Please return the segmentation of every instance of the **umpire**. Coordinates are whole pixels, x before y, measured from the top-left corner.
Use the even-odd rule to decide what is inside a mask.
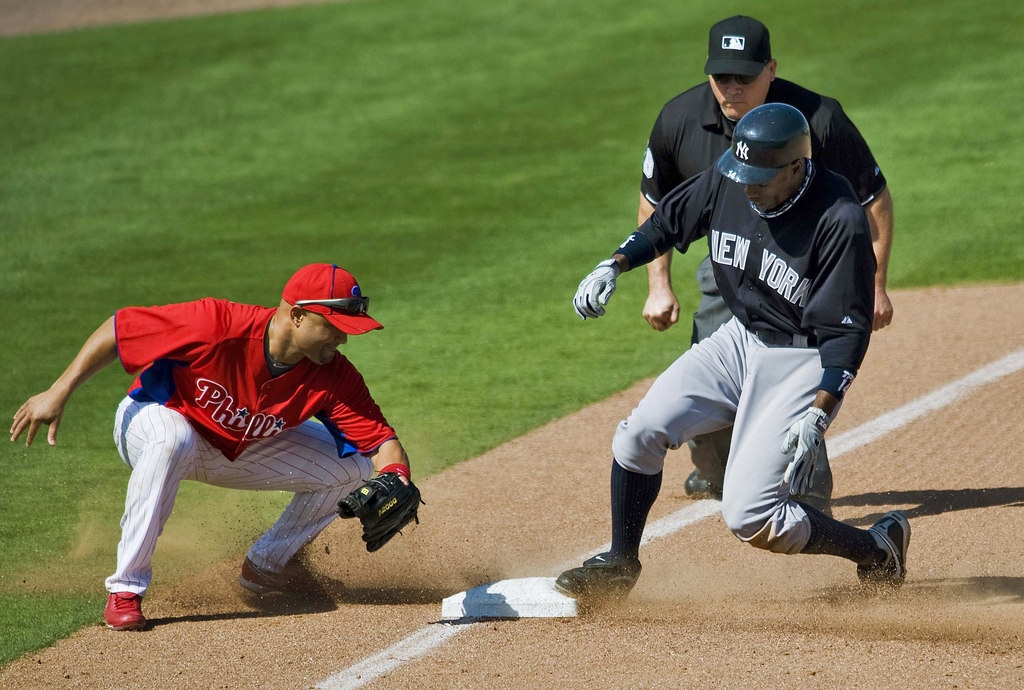
[[[893,234],[893,207],[886,181],[863,137],[835,100],[776,77],[777,61],[772,57],[769,30],[760,22],[748,16],[735,16],[716,23],[709,31],[708,55],[704,70],[709,79],[670,100],[662,109],[651,132],[644,158],[639,201],[638,226],[646,222],[664,196],[679,184],[703,171],[731,146],[735,123],[750,110],[765,103],[778,102],[796,106],[809,122],[814,161],[848,178],[868,218],[876,261],[874,331],[890,324],[893,310],[886,292],[887,269]],[[720,498],[732,427],[693,439],[689,444],[695,469],[685,482],[687,495]],[[642,315],[656,331],[666,330],[679,320],[679,304],[670,282],[671,251],[647,265],[649,292]],[[731,317],[714,281],[709,258],[705,258],[695,275],[702,297],[693,319],[692,344],[706,338]],[[801,499],[828,513],[832,490],[830,471]]]

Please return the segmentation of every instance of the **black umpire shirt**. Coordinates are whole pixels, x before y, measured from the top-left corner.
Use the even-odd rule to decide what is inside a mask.
[[[641,191],[654,206],[676,186],[706,169],[731,145],[734,123],[722,113],[709,83],[704,82],[675,97],[663,107],[651,132],[643,164]],[[769,86],[765,102],[779,102],[792,105],[802,112],[810,125],[812,144],[812,157],[816,163],[842,175],[849,180],[861,205],[869,204],[885,187],[886,182],[868,146],[837,100],[818,94],[786,80],[776,78]]]
[[[809,179],[792,200],[765,218],[754,209],[747,198],[743,186],[726,178],[713,166],[672,190],[636,233],[646,237],[660,255],[674,246],[683,253],[694,241],[707,236],[715,277],[723,299],[735,316],[751,331],[767,329],[816,338],[823,368],[837,367],[856,373],[866,352],[872,330],[875,260],[867,219],[847,179],[811,162],[808,166]]]

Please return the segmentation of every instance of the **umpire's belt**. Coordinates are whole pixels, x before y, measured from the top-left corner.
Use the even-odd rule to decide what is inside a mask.
[[[752,331],[761,341],[770,346],[781,346],[807,348],[812,348],[817,347],[817,340],[815,335],[807,336],[800,334],[793,334],[771,329],[757,329]]]

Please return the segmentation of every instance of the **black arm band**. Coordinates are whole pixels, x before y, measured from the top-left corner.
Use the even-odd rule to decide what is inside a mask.
[[[646,264],[654,260],[658,255],[654,245],[649,238],[638,232],[633,232],[614,253],[622,255],[626,257],[630,269]]]
[[[852,383],[856,375],[856,372],[840,367],[829,367],[824,370],[819,389],[827,392],[838,399],[842,399],[846,391]]]

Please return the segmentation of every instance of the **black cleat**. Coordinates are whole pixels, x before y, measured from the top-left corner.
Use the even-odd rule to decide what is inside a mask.
[[[625,598],[633,588],[643,567],[637,558],[617,555],[606,552],[585,561],[582,566],[565,571],[556,579],[555,588],[562,593],[574,598],[596,600]]]
[[[684,484],[684,490],[687,496],[696,499],[707,499],[722,500],[722,489],[716,486],[706,479],[702,477],[699,470],[695,469],[688,477]]]
[[[858,566],[857,573],[860,580],[866,584],[889,585],[896,588],[903,584],[906,574],[906,557],[912,529],[903,511],[889,511],[869,529],[879,547],[885,551],[887,555],[883,563],[871,566]]]

